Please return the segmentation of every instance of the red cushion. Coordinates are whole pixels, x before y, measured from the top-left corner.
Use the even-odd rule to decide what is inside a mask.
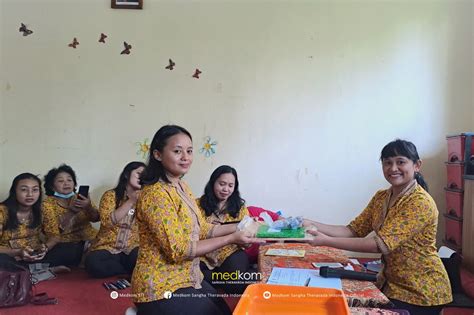
[[[472,315],[472,309],[462,308],[452,307],[443,308],[441,315]]]
[[[247,207],[247,208],[251,217],[259,217],[260,213],[265,212],[268,214],[269,214],[273,221],[274,221],[278,220],[280,216],[276,213],[273,211],[258,207],[252,206]],[[263,219],[259,218],[260,221],[263,221]]]
[[[462,267],[460,272],[461,276],[461,284],[465,294],[471,298],[472,299],[474,299],[474,274],[470,273],[470,272],[463,268]]]

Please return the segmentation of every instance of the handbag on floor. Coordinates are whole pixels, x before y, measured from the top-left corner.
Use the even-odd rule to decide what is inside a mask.
[[[47,304],[57,304],[57,299],[48,297],[46,293],[42,293],[35,295],[32,294],[33,288],[31,278],[31,274],[29,269],[20,265],[8,262],[2,262],[0,265],[0,308],[5,307],[21,306],[29,303],[42,305]]]

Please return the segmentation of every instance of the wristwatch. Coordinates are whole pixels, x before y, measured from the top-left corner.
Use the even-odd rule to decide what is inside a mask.
[[[129,216],[133,216],[135,212],[135,208],[134,210],[133,208],[129,210],[128,213]]]

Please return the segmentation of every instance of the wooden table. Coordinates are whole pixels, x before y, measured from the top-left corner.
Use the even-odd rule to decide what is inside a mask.
[[[312,246],[308,244],[294,243],[276,243],[272,244],[261,245],[259,251],[258,262],[259,270],[262,274],[262,282],[266,283],[271,273],[273,267],[295,268],[314,269],[311,262],[338,262],[344,265],[350,263],[349,259],[341,250],[328,247]],[[371,282],[346,279],[342,279],[342,288],[348,301],[349,307],[383,307],[390,303],[389,299]],[[265,252],[270,248],[281,249],[301,249],[306,250],[305,257],[301,258],[295,257],[269,256],[265,256]],[[360,270],[361,266],[353,265],[355,270]]]

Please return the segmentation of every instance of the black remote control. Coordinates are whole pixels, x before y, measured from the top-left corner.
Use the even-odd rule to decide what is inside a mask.
[[[333,268],[327,267],[320,267],[320,276],[327,278],[343,278],[359,280],[366,281],[370,281],[375,282],[377,279],[376,275],[363,272],[359,272],[347,270]]]

